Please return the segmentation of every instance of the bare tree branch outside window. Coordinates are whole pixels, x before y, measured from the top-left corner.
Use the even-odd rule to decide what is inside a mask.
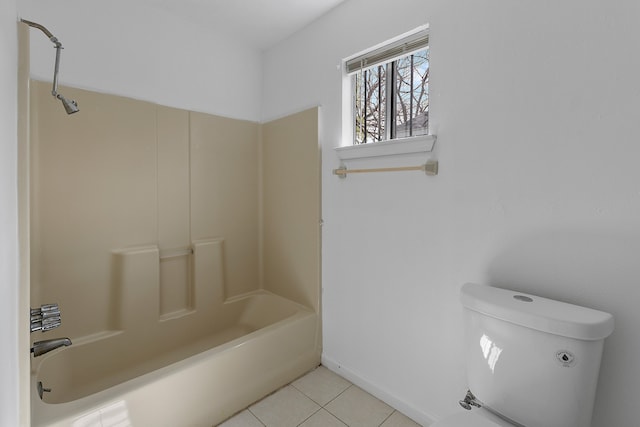
[[[359,144],[385,140],[387,133],[387,126],[391,126],[389,135],[393,139],[428,134],[429,90],[429,49],[425,49],[392,62],[388,68],[385,64],[356,72],[354,80],[354,95],[355,143]],[[387,112],[387,96],[391,99],[391,109]],[[391,73],[392,84],[387,84],[389,69]],[[386,93],[391,90],[391,94]]]

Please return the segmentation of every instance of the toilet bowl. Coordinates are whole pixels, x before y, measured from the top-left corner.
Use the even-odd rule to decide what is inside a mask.
[[[482,408],[461,412],[449,416],[431,425],[430,427],[514,427],[518,425],[510,423],[493,414],[489,411]]]

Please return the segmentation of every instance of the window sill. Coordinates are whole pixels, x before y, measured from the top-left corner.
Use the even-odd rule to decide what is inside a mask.
[[[356,159],[372,157],[400,155],[419,153],[426,153],[432,151],[436,138],[435,134],[422,136],[385,141],[334,148],[339,159],[344,160]]]

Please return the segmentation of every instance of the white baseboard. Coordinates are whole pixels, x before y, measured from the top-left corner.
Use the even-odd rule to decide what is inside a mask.
[[[325,367],[346,379],[367,392],[386,403],[424,427],[428,426],[435,422],[435,418],[425,412],[420,410],[389,393],[385,390],[365,379],[356,372],[334,361],[323,354],[321,358],[321,362]]]

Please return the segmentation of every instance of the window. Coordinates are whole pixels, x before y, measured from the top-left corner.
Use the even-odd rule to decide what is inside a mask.
[[[363,144],[373,142],[428,135],[429,123],[429,59],[428,36],[425,30],[403,39],[346,61],[347,72],[351,77],[351,84],[353,119],[353,136],[354,144]]]

